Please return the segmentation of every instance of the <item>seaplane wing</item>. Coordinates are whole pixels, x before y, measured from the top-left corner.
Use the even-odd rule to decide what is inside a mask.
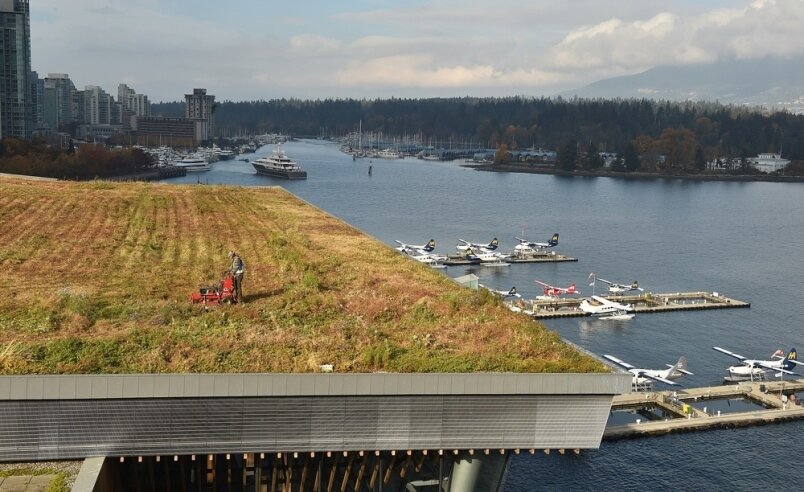
[[[603,357],[628,370],[635,369],[637,369],[632,365],[618,358],[611,355],[605,354],[604,353]]]
[[[654,380],[666,384],[675,386],[679,386],[679,384],[675,382],[660,376],[651,373],[651,371],[640,371],[636,372],[637,377],[642,377]]]
[[[457,244],[457,249],[460,250],[472,249],[484,252],[492,252],[498,248],[499,242],[495,236],[488,244],[482,244],[470,242],[459,238],[458,241],[463,244]]]
[[[719,347],[711,347],[715,350],[724,354],[732,357],[741,361],[745,361],[748,359],[747,358],[743,356]]]
[[[799,375],[794,372],[780,367],[776,364],[769,364],[768,361],[754,361],[754,366],[763,368],[771,371],[775,371],[780,372],[791,375]]]
[[[603,282],[609,286],[610,292],[617,293],[632,291],[644,291],[644,289],[639,287],[636,280],[629,285],[621,284],[609,281],[605,279],[599,277],[595,277],[597,281]]]
[[[559,233],[554,233],[551,238],[551,239],[546,242],[533,242],[523,238],[515,237],[519,242],[520,245],[525,246],[532,249],[535,248],[551,248],[558,245]]]
[[[592,298],[593,299],[602,305],[611,307],[619,310],[626,311],[632,311],[633,307],[630,304],[626,305],[612,301],[603,297],[594,295]]]

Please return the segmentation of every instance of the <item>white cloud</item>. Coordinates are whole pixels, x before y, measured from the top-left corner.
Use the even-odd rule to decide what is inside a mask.
[[[609,19],[592,26],[582,27],[572,31],[554,47],[550,58],[551,66],[561,70],[578,70],[607,67],[615,70],[632,71],[663,64],[683,64],[706,63],[725,58],[759,58],[769,56],[793,56],[804,55],[804,36],[799,35],[800,27],[804,21],[804,2],[797,0],[759,0],[741,8],[717,9],[684,18],[670,12],[661,12],[648,19],[626,22],[617,18]]]
[[[38,0],[32,4],[33,66],[41,72],[69,72],[77,85],[96,84],[113,93],[118,82],[126,82],[155,99],[175,100],[194,86],[206,87],[221,98],[242,99],[290,96],[389,95],[400,92],[473,94],[539,93],[582,84],[601,78],[631,73],[664,64],[708,63],[723,58],[748,58],[804,55],[804,37],[799,34],[804,21],[804,0],[746,0],[732,8],[710,8],[700,3],[671,3],[660,0],[578,0],[570,2],[543,0],[437,0],[377,10],[353,11],[322,15],[300,9],[278,9],[257,1],[217,4],[203,0],[189,18],[169,0]],[[222,14],[236,5],[246,13],[238,23],[221,21]]]

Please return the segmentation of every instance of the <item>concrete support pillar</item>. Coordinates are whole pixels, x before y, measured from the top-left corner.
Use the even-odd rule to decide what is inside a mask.
[[[508,454],[471,455],[465,452],[455,459],[449,481],[449,490],[455,492],[469,490],[477,492],[496,492],[500,485],[508,458]]]

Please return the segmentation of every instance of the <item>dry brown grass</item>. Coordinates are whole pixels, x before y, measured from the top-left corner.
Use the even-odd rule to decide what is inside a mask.
[[[464,290],[437,272],[405,258],[357,230],[278,189],[137,184],[31,182],[0,177],[0,269],[7,294],[0,299],[0,373],[195,372],[311,372],[321,364],[334,364],[337,371],[363,372],[381,370],[399,372],[473,371],[560,372],[604,371],[605,367],[567,347],[558,336],[523,316],[512,314],[488,293]],[[247,304],[209,309],[188,305],[188,294],[219,279],[227,264],[226,252],[232,248],[242,254],[247,266],[244,287]]]

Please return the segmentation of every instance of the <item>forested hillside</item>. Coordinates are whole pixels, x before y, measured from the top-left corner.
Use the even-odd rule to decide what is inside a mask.
[[[491,148],[505,143],[510,150],[535,146],[556,149],[574,139],[583,149],[592,144],[601,151],[622,152],[629,143],[635,145],[641,156],[654,151],[661,154],[678,153],[680,160],[692,161],[697,151],[709,159],[724,156],[741,157],[782,150],[786,158],[799,159],[804,157],[804,116],[787,113],[763,113],[758,110],[710,103],[678,103],[647,100],[610,100],[512,97],[508,98],[396,99],[372,100],[337,99],[315,100],[281,100],[219,103],[216,108],[217,127],[222,135],[255,132],[283,132],[296,135],[320,135],[337,136],[356,130],[361,119],[364,131],[380,131],[388,135],[421,135],[424,139],[453,140],[471,139]],[[154,104],[154,114],[180,115],[184,112],[183,103]]]

